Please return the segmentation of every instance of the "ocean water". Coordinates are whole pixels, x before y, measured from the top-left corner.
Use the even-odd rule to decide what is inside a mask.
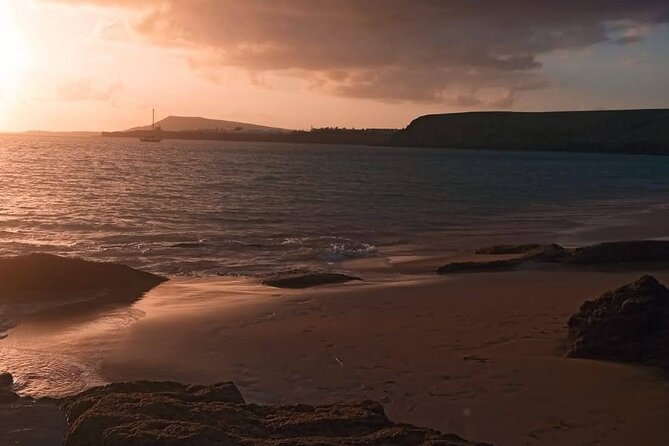
[[[132,139],[0,136],[0,256],[32,252],[49,252],[124,263],[163,274],[222,275],[259,275],[288,270],[335,268],[349,258],[382,256],[398,252],[431,252],[462,249],[484,240],[551,239],[582,226],[662,205],[669,194],[669,157],[597,154],[500,152],[402,148],[167,140],[159,144],[146,144]]]

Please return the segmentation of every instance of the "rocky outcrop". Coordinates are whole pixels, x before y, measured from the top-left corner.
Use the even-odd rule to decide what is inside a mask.
[[[610,242],[575,248],[565,248],[556,244],[545,245],[533,244],[507,245],[498,245],[477,250],[475,254],[496,255],[502,255],[519,254],[519,257],[508,260],[498,260],[475,262],[460,262],[450,263],[438,268],[437,273],[451,273],[471,271],[495,271],[512,269],[526,262],[555,263],[571,265],[628,265],[652,263],[669,265],[669,241],[659,240],[643,240],[641,241],[632,241]]]
[[[521,264],[521,261],[517,260],[492,260],[494,261],[480,262],[453,262],[442,266],[437,269],[437,274],[446,274],[466,272],[475,272],[498,271],[507,271],[515,268]]]
[[[24,303],[33,301],[60,300],[65,297],[91,292],[98,293],[104,292],[106,301],[132,301],[145,292],[165,281],[165,278],[118,264],[94,262],[46,254],[32,254],[13,257],[0,258],[0,303]]]
[[[475,251],[475,254],[488,255],[496,255],[519,254],[525,254],[529,252],[534,251],[541,249],[544,245],[538,244],[503,244],[499,245],[495,245],[479,249]]]
[[[309,273],[307,274],[279,274],[262,281],[262,284],[279,288],[289,288],[296,289],[307,288],[321,285],[343,283],[353,281],[361,280],[360,278],[343,274],[335,273]]]
[[[669,241],[659,240],[645,240],[641,241],[627,241],[604,243],[573,249],[568,259],[568,263],[579,264],[600,264],[623,263],[662,262],[669,262]]]
[[[301,405],[269,406],[245,403],[234,384],[224,383],[207,386],[190,386],[169,382],[138,382],[113,384],[89,390],[63,401],[63,407],[67,410],[69,426],[64,439],[64,446],[91,446],[95,445],[120,446],[144,446],[155,445],[188,446],[226,445],[243,446],[277,446],[281,445],[324,446],[346,445],[371,446],[391,445],[402,446],[462,446],[474,444],[455,435],[443,434],[436,431],[390,421],[379,404],[369,401],[318,406]]]
[[[568,346],[567,355],[571,357],[609,360],[614,361],[639,363],[656,366],[669,372],[669,290],[652,276],[644,276],[635,282],[605,293],[597,299],[585,302],[578,312],[569,319]]]
[[[568,262],[572,254],[571,250],[565,248],[557,244],[543,245],[539,250],[528,252],[522,259],[526,261],[531,261],[551,263],[564,263]]]

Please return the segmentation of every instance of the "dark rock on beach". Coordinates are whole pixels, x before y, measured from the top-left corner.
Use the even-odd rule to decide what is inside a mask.
[[[8,389],[0,389],[0,404],[2,404],[11,403],[16,401],[20,398],[17,394],[12,391]]]
[[[542,248],[545,245],[537,244],[520,244],[516,245],[510,244],[503,244],[499,245],[495,245],[479,249],[475,251],[475,254],[499,255],[514,254],[525,254],[532,251],[535,251]]]
[[[104,291],[108,300],[130,301],[166,280],[165,278],[122,265],[110,263],[101,263],[46,254],[31,254],[13,257],[0,258],[0,303],[22,303],[37,300],[60,300],[66,295]]]
[[[475,254],[492,255],[506,255],[517,254],[521,257],[508,260],[498,260],[475,262],[457,262],[444,265],[436,271],[441,274],[448,273],[467,272],[500,271],[512,269],[526,262],[553,263],[571,265],[626,265],[652,263],[659,264],[666,263],[669,267],[669,241],[657,240],[644,240],[640,241],[632,241],[610,242],[575,248],[565,248],[557,244],[542,245],[538,244],[497,245],[477,250]]]
[[[574,249],[568,259],[569,263],[580,264],[601,264],[624,263],[659,262],[669,262],[669,241],[655,240],[645,240],[643,241],[627,241],[604,243]]]
[[[550,263],[568,262],[571,256],[571,251],[557,244],[550,244],[543,246],[537,251],[527,253],[523,258],[523,260],[530,261],[534,261]]]
[[[609,242],[569,249],[556,244],[543,246],[539,251],[531,253],[524,257],[527,260],[546,262],[588,265],[658,262],[669,262],[669,241],[655,240],[643,240],[641,241],[631,241]]]
[[[597,299],[585,302],[578,312],[569,319],[568,348],[567,355],[571,357],[609,360],[628,363],[639,363],[658,367],[669,372],[669,290],[652,276],[644,276],[635,282],[605,293]]]
[[[475,272],[498,271],[505,271],[513,269],[520,265],[522,261],[513,259],[514,260],[498,260],[479,262],[455,262],[444,265],[437,269],[437,274],[445,274],[465,272]]]
[[[13,384],[14,379],[13,378],[12,374],[5,372],[4,373],[0,373],[0,389],[6,389],[10,388]]]
[[[97,445],[120,446],[159,445],[182,446],[230,445],[247,446],[278,445],[329,446],[341,445],[452,446],[476,445],[457,436],[390,421],[379,404],[369,401],[318,406],[301,405],[271,406],[246,404],[234,384],[224,383],[207,386],[187,386],[176,383],[135,382],[114,384],[89,390],[63,401],[63,407],[67,411],[69,425],[64,440],[64,446],[90,446]]]
[[[18,395],[15,394],[12,387],[14,381],[13,376],[9,373],[0,373],[0,404],[2,404],[15,401],[19,399]]]
[[[280,274],[263,280],[262,284],[279,288],[287,288],[298,289],[312,287],[321,285],[342,283],[361,280],[360,278],[343,274],[335,273],[310,273],[306,274]]]

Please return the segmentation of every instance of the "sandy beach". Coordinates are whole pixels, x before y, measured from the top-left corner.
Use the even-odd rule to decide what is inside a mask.
[[[39,350],[49,351],[49,356],[78,356],[81,364],[94,363],[98,381],[109,382],[143,379],[206,383],[228,380],[235,381],[247,401],[261,403],[323,403],[369,399],[382,402],[390,418],[500,445],[659,445],[669,440],[669,383],[651,369],[605,362],[564,358],[567,319],[586,300],[636,279],[643,273],[651,273],[665,283],[669,282],[668,271],[588,271],[539,269],[497,273],[472,273],[445,277],[400,273],[394,281],[326,286],[304,290],[279,290],[245,279],[174,279],[153,289],[126,313],[110,313],[106,319],[81,317],[50,324],[25,321],[4,342],[3,349],[32,348],[33,361],[40,363]],[[440,259],[396,259],[387,267],[404,271],[423,270]],[[128,313],[137,316],[124,327],[116,326]],[[378,261],[367,268],[379,268]]]

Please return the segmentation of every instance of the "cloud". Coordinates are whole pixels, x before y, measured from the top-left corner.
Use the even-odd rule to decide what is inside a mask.
[[[198,70],[214,71],[221,67],[242,68],[257,77],[267,73],[294,76],[307,81],[312,87],[337,95],[391,101],[432,101],[472,107],[487,106],[510,107],[520,93],[552,84],[550,75],[542,70],[541,56],[556,51],[575,50],[606,42],[622,45],[640,41],[654,25],[669,21],[669,3],[665,0],[589,0],[558,2],[554,0],[228,0],[55,0],[66,3],[131,8],[142,12],[141,18],[134,24],[135,31],[155,45],[189,48]]]

